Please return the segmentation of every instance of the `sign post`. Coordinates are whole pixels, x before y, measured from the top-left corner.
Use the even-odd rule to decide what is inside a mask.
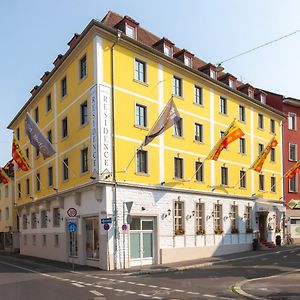
[[[77,232],[78,228],[78,222],[77,215],[78,213],[76,209],[74,208],[69,208],[67,211],[67,225],[69,233],[71,246],[71,252],[72,268],[73,272],[75,268],[74,264],[75,246],[75,233]]]

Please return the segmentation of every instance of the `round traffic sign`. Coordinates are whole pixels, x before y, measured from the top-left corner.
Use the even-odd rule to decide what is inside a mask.
[[[67,211],[67,215],[70,217],[76,217],[77,215],[77,210],[74,208],[69,208]]]
[[[104,224],[103,229],[104,227],[104,230],[108,231],[110,227],[108,223]]]
[[[69,223],[68,225],[68,229],[70,233],[78,231],[77,230],[77,225],[74,223]]]
[[[122,230],[125,231],[127,230],[127,224],[123,224],[122,226]]]

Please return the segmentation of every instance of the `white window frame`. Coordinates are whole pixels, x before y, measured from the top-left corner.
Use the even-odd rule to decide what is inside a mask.
[[[260,113],[258,113],[258,129],[259,129],[263,130],[264,128],[264,115]]]
[[[222,166],[221,169],[221,185],[224,186],[228,186],[228,176],[229,172],[228,167],[224,166]]]
[[[180,118],[175,124],[174,122],[173,129],[173,135],[176,137],[183,137],[183,118]]]
[[[137,58],[135,58],[134,65],[134,79],[139,82],[146,83],[147,83],[147,63],[141,59]],[[142,70],[141,68],[140,66],[142,66]]]
[[[239,105],[239,121],[244,122],[246,121],[246,118],[245,107],[241,105]]]
[[[298,191],[298,174],[295,175],[295,176],[290,179],[288,179],[288,184],[289,192],[292,193],[297,193]]]
[[[203,124],[202,124],[195,122],[194,125],[194,139],[196,142],[203,143]]]
[[[259,174],[259,181],[258,179],[259,188],[258,186],[259,191],[265,191],[265,178],[264,174]]]
[[[276,183],[277,185],[276,179],[276,175],[275,177],[274,175],[270,177],[270,189],[271,193],[276,193]]]
[[[240,170],[239,173],[239,180],[240,188],[244,189],[247,188],[247,172],[244,170]]]
[[[136,39],[137,35],[136,28],[132,26],[127,23],[125,25],[125,32],[126,36],[130,37],[131,38]]]
[[[199,161],[195,161],[195,180],[198,182],[204,182],[204,166],[203,162]]]
[[[289,143],[289,161],[297,161],[297,144],[291,143]],[[294,148],[294,153],[295,157],[293,158],[291,155],[291,150],[293,146]]]
[[[174,231],[175,233],[179,231],[179,230],[183,230],[184,233],[184,202],[182,201],[175,201],[174,204]]]
[[[143,128],[147,128],[147,118],[148,120],[147,113],[147,106],[143,104],[137,103],[135,105],[135,126]],[[140,124],[141,118],[140,113],[140,109],[143,109],[144,114],[143,119],[144,120],[143,125],[141,122]]]
[[[214,204],[214,231],[218,231],[223,232],[223,218],[222,216],[223,212],[223,208],[222,204]]]
[[[276,130],[275,120],[274,119],[270,119],[270,132],[273,134],[275,134]]]
[[[178,157],[174,157],[174,178],[179,179],[183,179],[184,177],[184,162],[183,158]],[[181,163],[180,162],[181,169],[179,170],[177,170],[177,163],[175,162],[180,161]],[[176,176],[179,175],[181,176]],[[178,174],[179,173],[181,174]]]
[[[204,234],[205,232],[205,204],[203,203],[196,203],[195,212],[196,231],[196,234]]]
[[[288,112],[288,129],[291,130],[297,130],[297,124],[296,113],[290,112]]]
[[[183,96],[183,79],[179,77],[174,75],[173,78],[173,94],[174,96],[182,98]],[[178,82],[178,86],[177,84]]]
[[[189,67],[192,67],[192,58],[185,55],[184,56],[184,64]]]
[[[136,154],[136,170],[137,174],[149,174],[149,168],[148,155],[148,151],[139,149]],[[141,161],[141,156],[144,155],[143,159],[144,158],[145,159],[144,163],[142,162]],[[140,167],[143,166],[143,168]]]
[[[194,88],[194,103],[199,105],[203,105],[203,88],[198,85],[195,85]]]
[[[246,152],[246,139],[244,138],[239,138],[239,153],[241,154],[245,154]]]
[[[173,56],[173,51],[172,47],[169,46],[164,43],[163,47],[164,53],[166,56],[171,57]]]
[[[221,96],[220,97],[220,114],[227,115],[228,113],[228,106],[227,99],[225,97]]]

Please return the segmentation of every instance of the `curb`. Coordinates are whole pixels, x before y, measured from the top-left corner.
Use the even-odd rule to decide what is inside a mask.
[[[291,250],[291,247],[290,249],[280,250],[270,252],[266,253],[248,256],[235,258],[221,260],[217,261],[201,263],[185,266],[179,267],[175,267],[163,268],[151,270],[143,270],[125,273],[124,275],[131,276],[145,275],[154,274],[164,273],[175,272],[200,268],[212,266],[218,264],[230,262],[238,261],[255,257],[261,257],[270,255],[274,253],[282,253],[287,252]],[[251,298],[254,299],[261,300],[265,298]],[[292,249],[296,249],[300,247],[296,247]],[[235,285],[234,288],[236,288]],[[248,297],[251,295],[247,296]]]

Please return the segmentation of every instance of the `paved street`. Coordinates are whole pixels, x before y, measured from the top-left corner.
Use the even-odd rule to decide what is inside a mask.
[[[14,256],[0,255],[0,300],[63,299],[90,299],[94,300],[115,299],[210,299],[241,299],[242,297],[232,292],[232,287],[248,296],[254,295],[268,299],[300,299],[300,292],[298,287],[300,263],[300,248],[295,246],[290,248],[279,248],[274,251],[266,251],[250,252],[243,259],[222,261],[211,266],[201,267],[174,272],[167,272],[154,274],[136,275],[130,275],[120,272],[108,272],[86,267],[77,267],[77,271],[73,272],[65,268],[67,265]],[[256,279],[262,277],[267,279]]]

